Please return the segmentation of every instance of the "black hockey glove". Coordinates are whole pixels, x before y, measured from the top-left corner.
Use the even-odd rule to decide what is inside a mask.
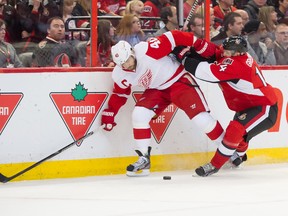
[[[216,56],[214,55],[209,58],[206,58],[202,56],[195,51],[195,49],[191,48],[190,51],[189,57],[192,58],[193,58],[199,61],[207,61],[209,63],[214,63],[215,60],[216,62]]]

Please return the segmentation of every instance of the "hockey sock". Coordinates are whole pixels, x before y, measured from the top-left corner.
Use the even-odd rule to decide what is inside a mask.
[[[229,159],[233,154],[235,152],[235,148],[231,148],[226,145],[223,143],[221,143],[216,152],[214,156],[211,161],[211,164],[217,168],[218,169],[220,169]]]

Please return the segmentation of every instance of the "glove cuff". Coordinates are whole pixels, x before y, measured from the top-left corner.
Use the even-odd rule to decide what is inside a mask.
[[[102,113],[103,116],[115,117],[115,113],[116,114],[112,109],[105,109]]]
[[[208,44],[207,42],[202,42],[204,43],[201,49],[197,51],[196,52],[201,55],[202,54],[207,50]]]

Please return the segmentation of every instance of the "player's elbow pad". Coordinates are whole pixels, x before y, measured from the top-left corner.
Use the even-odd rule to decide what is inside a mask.
[[[196,69],[198,66],[200,62],[200,61],[193,58],[186,58],[184,64],[185,70],[186,70],[190,73],[194,75],[195,75]]]

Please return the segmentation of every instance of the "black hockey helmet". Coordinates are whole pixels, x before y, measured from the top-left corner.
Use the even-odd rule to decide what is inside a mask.
[[[223,41],[223,48],[226,50],[230,50],[242,53],[245,52],[247,52],[247,42],[245,38],[243,36],[239,35],[240,36],[231,36],[227,38]]]

